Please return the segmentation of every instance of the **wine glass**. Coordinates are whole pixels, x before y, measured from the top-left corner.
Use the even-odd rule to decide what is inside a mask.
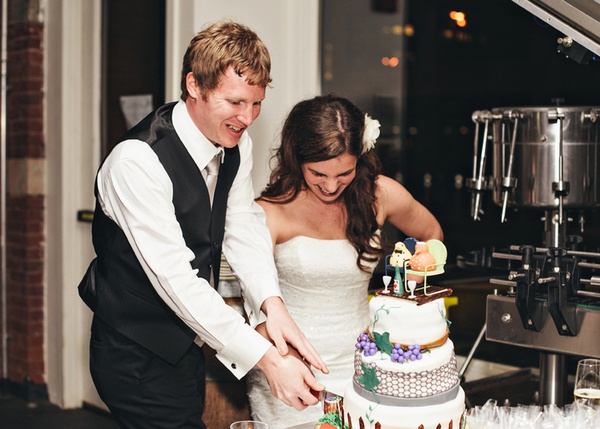
[[[408,280],[408,287],[410,291],[409,299],[410,298],[416,298],[416,296],[414,294],[414,290],[415,292],[417,282],[414,280]]]
[[[244,421],[239,421],[235,422],[230,425],[230,429],[268,429],[269,425],[267,423],[256,421],[246,420]]]
[[[385,275],[381,277],[385,288],[384,293],[389,293],[388,288],[389,285],[391,281],[392,277],[388,275]]]
[[[600,404],[600,359],[583,359],[578,362],[576,373],[574,388],[574,395],[575,403],[579,406],[585,406],[593,408],[597,408]]]

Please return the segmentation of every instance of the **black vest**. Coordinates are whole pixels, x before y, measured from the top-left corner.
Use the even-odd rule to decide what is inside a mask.
[[[173,312],[160,298],[145,274],[122,230],[104,214],[98,203],[96,203],[92,229],[93,244],[97,255],[94,279],[96,292],[95,315],[116,330],[171,363],[177,362],[191,345],[196,334],[176,316]],[[201,173],[173,128],[172,114],[175,103],[170,103],[157,109],[125,134],[121,140],[136,139],[147,142],[157,155],[173,183],[173,202],[176,217],[181,227],[186,244],[196,255],[190,266],[198,271],[198,276],[208,280],[212,266],[214,266],[214,284],[218,284],[219,270],[228,194],[240,164],[239,148],[225,149],[224,161],[220,168],[212,210],[206,185]]]

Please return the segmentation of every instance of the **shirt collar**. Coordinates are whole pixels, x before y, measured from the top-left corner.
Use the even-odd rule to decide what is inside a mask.
[[[184,101],[180,100],[175,106],[173,112],[173,125],[179,137],[187,150],[200,170],[203,170],[210,161],[219,153],[221,153],[221,163],[224,159],[224,149],[221,147],[217,147],[202,134],[193,122],[188,112]]]

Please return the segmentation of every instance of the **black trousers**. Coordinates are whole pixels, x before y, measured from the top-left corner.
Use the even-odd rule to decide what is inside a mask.
[[[205,361],[202,348],[192,345],[186,355],[174,366],[115,331],[95,316],[93,320],[90,348],[90,371],[99,396],[105,403],[119,424],[121,429],[207,429],[201,418],[204,409],[205,397]]]

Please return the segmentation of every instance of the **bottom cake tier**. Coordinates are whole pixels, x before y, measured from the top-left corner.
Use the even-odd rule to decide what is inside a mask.
[[[345,424],[352,429],[370,428],[377,429],[460,429],[465,408],[465,395],[463,389],[458,385],[453,389],[455,393],[449,396],[447,392],[444,397],[440,397],[440,403],[430,403],[436,399],[433,398],[429,401],[393,398],[391,400],[387,397],[362,390],[360,386],[351,383],[346,389],[344,394],[343,405]],[[370,394],[373,399],[368,399]]]

